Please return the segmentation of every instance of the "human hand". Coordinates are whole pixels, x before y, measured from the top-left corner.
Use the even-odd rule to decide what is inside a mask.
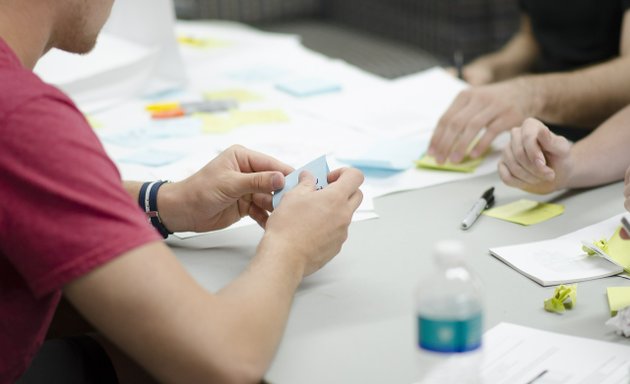
[[[494,76],[493,72],[489,67],[481,65],[476,65],[475,63],[471,63],[471,64],[464,66],[462,71],[463,75],[463,80],[471,85],[476,86],[488,84],[494,82]],[[457,69],[454,67],[448,67],[444,69],[454,77],[458,77]]]
[[[271,192],[284,187],[284,176],[292,172],[293,168],[269,156],[238,146],[233,146],[224,151],[195,174],[180,182],[164,184],[158,192],[158,205],[163,223],[170,231],[182,231],[187,230],[201,232],[225,228],[249,214],[263,228],[272,209],[272,197]]]
[[[533,98],[525,82],[521,78],[510,81],[470,88],[460,93],[439,121],[431,140],[428,153],[436,158],[437,162],[441,164],[449,160],[455,163],[459,163],[465,158],[467,149],[483,128],[485,132],[469,154],[473,158],[477,158],[485,152],[493,141],[500,133],[519,125],[531,112],[533,108]]]
[[[513,128],[511,132],[511,140],[509,145],[504,149],[501,161],[498,166],[499,175],[505,184],[522,189],[529,192],[541,194],[549,193],[556,190],[566,188],[569,180],[572,167],[570,156],[570,152],[572,145],[566,138],[554,134],[541,122],[532,118],[527,118],[521,127]]]
[[[291,190],[285,193],[280,203],[267,222],[265,235],[261,243],[261,247],[268,247],[279,253],[291,257],[297,257],[304,265],[303,275],[306,276],[318,270],[340,251],[342,245],[347,238],[348,228],[354,212],[359,206],[363,197],[362,192],[358,189],[364,179],[363,174],[355,168],[341,168],[330,173],[328,177],[329,186],[317,191],[314,177],[309,172],[301,172],[299,179],[299,184]]]

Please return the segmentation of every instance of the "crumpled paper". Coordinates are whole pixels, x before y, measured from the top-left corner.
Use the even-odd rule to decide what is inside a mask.
[[[593,242],[593,245],[601,250],[605,253],[607,254],[609,253],[608,240],[604,239],[601,239]],[[592,256],[596,254],[596,252],[591,249],[586,247],[587,246],[583,246],[582,249],[584,251],[590,256]]]
[[[623,309],[619,310],[615,316],[606,321],[606,325],[613,328],[617,334],[622,335],[626,337],[630,337],[630,306]]]
[[[577,283],[572,285],[561,285],[557,287],[554,292],[554,296],[544,301],[544,308],[546,311],[558,313],[564,313],[568,309],[572,309],[576,303],[577,289]]]

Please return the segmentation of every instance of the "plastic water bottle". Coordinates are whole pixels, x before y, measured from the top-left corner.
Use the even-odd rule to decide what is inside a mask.
[[[457,241],[441,241],[435,245],[434,255],[436,270],[419,284],[415,297],[417,325],[417,341],[419,357],[419,367],[421,374],[419,383],[461,384],[466,383],[481,383],[480,368],[482,362],[481,343],[483,326],[482,321],[483,306],[480,281],[465,264],[466,253],[463,244]]]

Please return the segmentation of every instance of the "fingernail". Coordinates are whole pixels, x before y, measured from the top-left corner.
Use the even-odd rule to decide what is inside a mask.
[[[272,180],[272,186],[274,190],[277,190],[283,188],[284,184],[284,178],[281,174],[277,173],[273,175]]]
[[[435,150],[433,148],[429,148],[427,152],[428,155],[431,156],[435,156]]]
[[[462,159],[462,155],[459,153],[456,152],[452,154],[450,158],[450,161],[454,163],[459,163]]]

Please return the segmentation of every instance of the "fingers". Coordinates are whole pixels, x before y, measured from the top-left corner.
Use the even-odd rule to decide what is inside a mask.
[[[340,192],[349,198],[351,196],[356,192],[364,180],[364,176],[362,172],[355,168],[342,168],[332,172],[329,176],[329,181],[333,180],[328,188]]]
[[[268,212],[273,211],[273,198],[271,194],[263,193],[256,193],[252,195],[252,201],[255,205]]]
[[[481,129],[488,124],[494,116],[494,111],[490,108],[486,108],[478,112],[471,111],[472,116],[466,124],[463,130],[458,138],[454,138],[455,142],[449,159],[451,162],[458,163],[462,161],[465,157],[468,149],[470,145],[477,136]],[[466,111],[462,112],[466,114]]]
[[[536,133],[527,129],[527,124],[522,128],[516,128],[512,129],[511,134],[510,150],[516,162],[527,172],[531,175],[533,179],[527,181],[532,183],[544,180],[552,180],[555,176],[554,170],[547,166],[543,150],[539,144]]]
[[[317,181],[313,174],[307,171],[302,171],[298,177],[298,183],[292,190],[286,193],[307,193],[316,190]]]
[[[454,116],[463,108],[467,105],[470,98],[470,92],[466,91],[461,91],[450,106],[440,119],[431,139],[429,147],[428,154],[437,158],[440,157],[444,158],[446,156],[445,151],[450,148],[450,143],[445,150],[443,143],[445,142],[444,136],[448,134],[453,135],[448,132],[452,129],[451,122]]]
[[[512,177],[526,184],[535,184],[540,182],[540,178],[528,170],[527,167],[522,164],[524,151],[523,150],[520,141],[516,144],[514,140],[510,143],[515,146],[520,153],[518,156],[514,154],[515,149],[510,145],[504,150],[502,158],[502,165],[506,167]]]
[[[350,196],[349,201],[350,207],[352,211],[353,212],[357,210],[361,204],[363,199],[363,195],[362,190],[358,189]]]
[[[234,193],[239,197],[246,194],[253,193],[270,193],[284,187],[284,175],[279,172],[257,172],[255,173],[236,173],[234,180]]]
[[[553,134],[546,126],[539,121],[534,119],[527,119],[526,123],[534,124],[537,128],[537,139],[542,147],[544,152],[558,156],[565,156],[570,152],[571,144],[565,137]]]
[[[269,217],[269,214],[265,210],[254,204],[251,204],[249,208],[248,215],[254,220],[264,229],[266,225],[266,223]]]
[[[292,172],[294,168],[270,156],[249,149],[238,145],[234,145],[227,149],[226,152],[233,153],[241,171],[247,173],[251,172],[272,171],[276,171],[282,173],[283,175],[287,175]]]

